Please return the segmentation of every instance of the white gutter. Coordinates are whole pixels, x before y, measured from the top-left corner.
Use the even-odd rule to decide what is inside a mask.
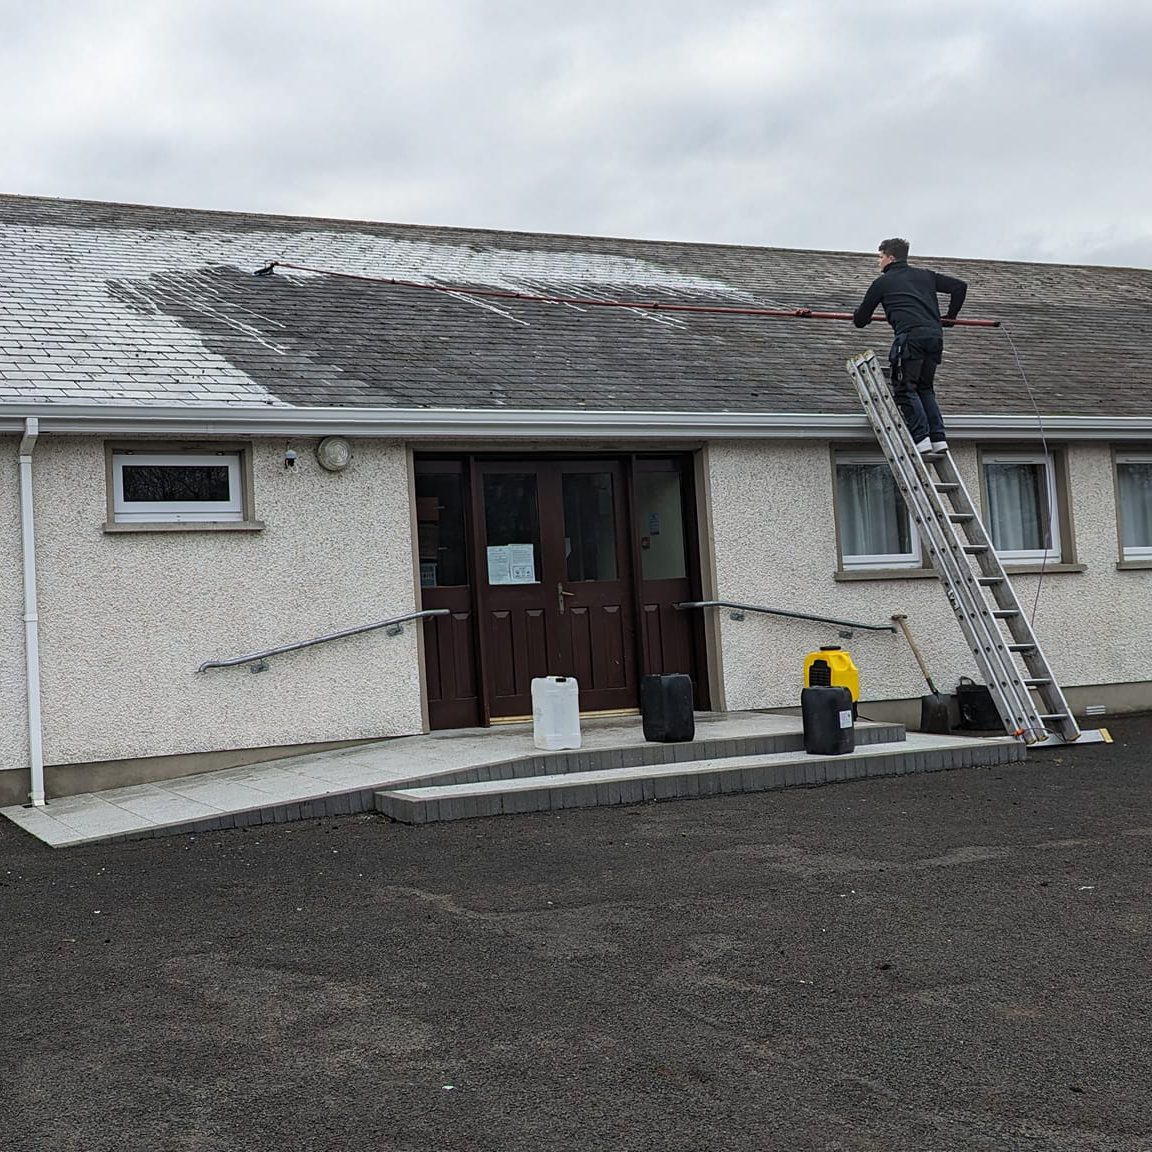
[[[455,439],[602,439],[613,436],[632,440],[703,439],[819,439],[872,436],[863,413],[691,412],[665,411],[299,407],[275,405],[156,405],[39,403],[0,406],[0,432],[20,431],[26,418],[37,418],[45,432],[95,435],[184,434],[207,436],[339,435],[417,440]],[[1114,417],[1095,415],[1042,417],[1043,436],[1050,440],[1152,440],[1152,416]],[[1035,415],[947,415],[949,431],[957,439],[1006,440],[1039,439],[1042,425]]]
[[[23,570],[27,712],[31,779],[29,797],[33,806],[45,805],[44,770],[40,690],[38,626],[32,456],[39,434],[39,421],[35,416],[25,419],[23,435],[19,446],[21,527]]]

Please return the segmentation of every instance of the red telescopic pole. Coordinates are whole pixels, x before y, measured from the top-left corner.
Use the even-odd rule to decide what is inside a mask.
[[[666,312],[714,314],[772,318],[850,321],[854,314],[847,312],[816,311],[808,309],[781,309],[674,303],[657,301],[608,300],[578,297],[536,295],[503,290],[443,285],[350,273],[285,262],[274,261],[259,271],[258,275],[267,275],[278,267],[334,277],[402,287],[415,288],[456,295],[586,307],[607,307]],[[942,321],[945,326],[991,328],[999,327],[1001,322],[997,320],[959,319]],[[872,319],[884,320],[879,314]]]
[[[1001,326],[1001,320],[980,319],[956,318],[951,320],[943,319],[942,324],[946,327],[952,326],[961,327],[996,328]],[[852,320],[854,314],[846,312],[810,312],[802,309],[792,313],[786,312],[782,315],[827,320]],[[881,314],[876,314],[872,319],[882,321],[886,318]]]

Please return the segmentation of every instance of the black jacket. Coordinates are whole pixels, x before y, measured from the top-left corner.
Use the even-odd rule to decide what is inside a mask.
[[[897,335],[920,339],[933,337],[943,339],[937,293],[948,293],[950,300],[946,318],[953,319],[958,315],[966,297],[967,283],[957,278],[912,266],[905,261],[893,261],[873,282],[853,315],[853,323],[859,329],[869,324],[877,305],[882,304],[888,321]]]

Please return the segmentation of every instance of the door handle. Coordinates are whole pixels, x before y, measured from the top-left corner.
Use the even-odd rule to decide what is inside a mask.
[[[560,614],[565,614],[565,597],[570,597],[575,595],[575,593],[565,590],[563,586],[562,582],[557,582],[557,594],[558,610]]]

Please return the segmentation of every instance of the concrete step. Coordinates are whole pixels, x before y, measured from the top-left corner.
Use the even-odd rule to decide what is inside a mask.
[[[543,752],[464,767],[457,771],[446,772],[442,769],[422,777],[405,780],[405,787],[448,786],[535,777],[674,764],[757,755],[761,756],[802,751],[805,737],[797,720],[795,730],[675,743],[641,743],[630,746],[595,749],[586,747],[576,750]],[[855,726],[857,746],[904,742],[907,735],[901,724],[859,721]]]
[[[719,794],[757,792],[795,786],[813,786],[861,778],[1004,764],[1025,759],[1025,745],[1009,737],[986,739],[953,738],[913,734],[901,740],[858,745],[852,753],[836,756],[812,756],[792,750],[764,754],[742,755],[471,781],[446,785],[443,780],[426,786],[407,786],[375,793],[376,810],[399,822],[417,824],[477,817],[699,797]]]

